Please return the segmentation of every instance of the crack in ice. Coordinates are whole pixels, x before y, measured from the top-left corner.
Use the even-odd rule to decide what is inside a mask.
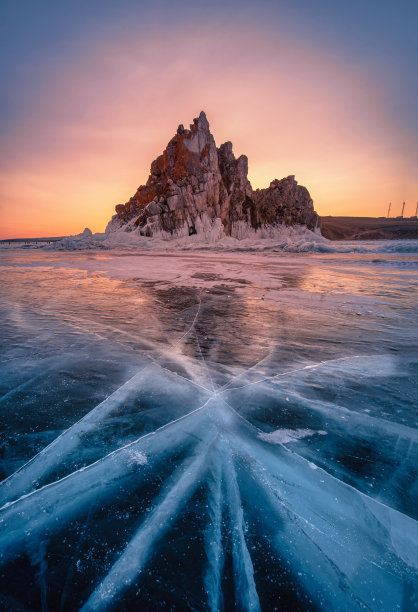
[[[153,548],[168,528],[170,520],[175,517],[197,488],[202,473],[207,469],[205,463],[213,441],[202,449],[198,448],[195,456],[190,460],[185,461],[177,470],[167,486],[168,490],[163,492],[157,500],[157,504],[149,516],[137,531],[111,569],[80,610],[86,612],[97,610],[104,610],[111,604],[121,591],[125,590],[137,579],[149,557]]]
[[[346,432],[348,424],[337,420],[346,415],[351,425],[371,432],[398,433],[411,440],[406,453],[412,454],[413,429],[384,419],[362,414],[332,403],[306,397],[295,389],[287,391],[279,386],[284,378],[339,364],[377,356],[347,356],[306,365],[237,386],[232,386],[272,359],[274,350],[237,375],[225,366],[229,379],[222,387],[215,384],[211,362],[205,359],[196,326],[203,308],[200,295],[196,313],[186,331],[167,350],[142,339],[153,354],[139,371],[1,484],[5,503],[0,510],[0,561],[3,565],[24,553],[32,553],[28,541],[28,528],[34,546],[63,529],[80,516],[86,516],[83,529],[72,557],[74,562],[97,508],[106,509],[118,491],[128,498],[131,491],[140,491],[153,473],[159,474],[163,466],[169,474],[161,477],[159,492],[145,509],[138,509],[139,524],[121,547],[113,563],[86,598],[82,611],[102,610],[119,605],[126,591],[141,582],[145,568],[168,531],[200,488],[205,491],[207,502],[203,532],[205,563],[201,578],[208,608],[213,612],[223,607],[223,578],[226,571],[226,551],[230,551],[234,577],[236,608],[250,612],[258,612],[263,608],[262,594],[254,568],[260,552],[250,550],[247,540],[258,535],[247,532],[248,518],[257,508],[249,509],[244,487],[250,479],[259,498],[279,526],[273,529],[264,516],[260,522],[266,532],[273,531],[272,545],[278,555],[286,558],[308,592],[328,609],[361,610],[378,610],[362,581],[363,577],[382,585],[389,575],[392,582],[388,600],[395,610],[403,595],[404,565],[414,571],[414,547],[418,545],[418,523],[410,517],[362,492],[286,446],[282,441],[303,437],[302,429],[276,429],[277,446],[272,446],[273,435],[256,427],[239,412],[246,406],[237,391],[271,382],[275,397],[285,394],[295,399],[304,407],[331,419]],[[83,436],[102,427],[107,417],[121,408],[129,398],[139,399],[154,366],[166,383],[177,377],[187,388],[184,414],[116,449],[86,466],[33,490],[41,480],[75,452]],[[174,351],[188,335],[192,337],[201,362]],[[61,597],[61,609],[67,603],[74,567],[67,574]],[[159,363],[166,358],[192,377],[184,376]],[[189,397],[198,391],[199,406],[187,413]],[[169,463],[178,453],[181,457],[173,472]],[[116,332],[127,335],[126,331],[106,326]],[[303,571],[308,560],[311,573]],[[201,384],[207,378],[211,385]]]

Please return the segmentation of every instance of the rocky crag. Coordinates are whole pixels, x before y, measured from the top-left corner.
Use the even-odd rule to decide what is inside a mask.
[[[256,235],[268,237],[275,227],[282,225],[301,225],[313,230],[320,226],[320,219],[315,211],[308,190],[295,181],[294,176],[272,181],[268,188],[253,190],[248,179],[248,158],[243,155],[236,159],[229,141],[217,148],[203,110],[187,130],[180,124],[175,136],[171,139],[162,155],[152,162],[150,175],[145,186],[140,186],[135,194],[127,203],[116,206],[116,213],[108,225],[106,232],[137,230],[143,236],[156,236],[168,239],[209,232],[240,238]]]

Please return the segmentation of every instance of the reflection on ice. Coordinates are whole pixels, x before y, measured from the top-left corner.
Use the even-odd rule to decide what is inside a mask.
[[[7,277],[9,299],[0,304],[4,315],[0,409],[5,426],[0,518],[1,605],[6,609],[106,610],[110,609],[283,610],[408,610],[415,604],[418,540],[416,472],[418,443],[414,405],[416,400],[417,334],[402,318],[403,308],[415,317],[414,295],[401,277],[385,281],[385,305],[384,322],[374,309],[365,319],[346,307],[350,299],[370,306],[376,288],[359,297],[366,285],[360,278],[350,285],[352,293],[338,298],[339,290],[312,302],[314,270],[309,269],[302,283],[303,267],[314,265],[303,259],[299,271],[267,260],[263,266],[247,257],[248,275],[243,274],[243,262],[223,261],[224,281],[215,257],[207,255],[208,272],[198,272],[188,260],[188,278],[199,279],[184,290],[132,276],[127,284],[82,272],[60,259],[50,268],[32,267],[30,281],[11,261]],[[347,262],[341,258],[340,267],[333,261],[334,286],[345,287]],[[242,283],[234,283],[229,265],[236,268]],[[292,275],[302,281],[288,289]]]

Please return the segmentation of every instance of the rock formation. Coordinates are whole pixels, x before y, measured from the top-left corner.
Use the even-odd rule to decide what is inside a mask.
[[[238,238],[279,225],[303,225],[312,230],[319,226],[319,218],[313,208],[313,203],[306,188],[298,185],[293,176],[271,182],[269,188],[253,190],[248,179],[248,158],[243,155],[236,159],[229,141],[217,148],[203,110],[187,130],[181,124],[163,154],[151,163],[151,173],[145,186],[140,186],[135,194],[127,203],[116,206],[116,214],[108,225],[107,232],[122,229],[130,230],[139,229],[140,234],[145,236],[180,237],[208,231],[216,227],[224,234]]]

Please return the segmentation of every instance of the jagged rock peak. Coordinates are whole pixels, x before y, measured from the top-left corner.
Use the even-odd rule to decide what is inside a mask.
[[[175,136],[171,139],[163,153],[152,162],[150,175],[145,186],[140,186],[134,196],[125,204],[116,206],[116,214],[108,226],[107,231],[119,230],[123,225],[127,231],[138,228],[141,234],[147,236],[159,235],[167,238],[202,233],[217,227],[220,233],[240,237],[248,231],[258,231],[268,226],[301,224],[313,229],[319,225],[319,218],[313,208],[313,203],[306,188],[298,185],[293,175],[281,180],[274,179],[268,188],[254,191],[248,179],[248,159],[244,154],[236,159],[229,141],[217,148],[205,113],[201,111],[199,117],[195,118],[189,129],[179,125]]]

